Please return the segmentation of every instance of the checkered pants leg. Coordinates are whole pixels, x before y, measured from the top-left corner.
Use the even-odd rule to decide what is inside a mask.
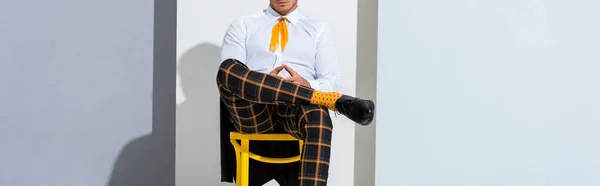
[[[313,90],[296,84],[286,82],[278,77],[252,71],[243,64],[231,59],[222,63],[217,76],[217,82],[222,99],[231,114],[231,119],[237,130],[243,133],[271,133],[276,125],[282,125],[288,133],[299,139],[304,139],[303,155],[300,162],[301,166],[298,179],[300,186],[326,186],[328,176],[332,131],[332,124],[328,109],[324,107],[310,104],[310,99]]]
[[[219,89],[223,94],[223,91],[241,98],[245,100],[257,103],[285,105],[305,105],[310,104],[310,100],[314,91],[313,89],[303,86],[285,81],[282,77],[270,75],[253,71],[243,64],[234,59],[227,59],[221,63],[217,76],[217,84],[219,85]]]
[[[299,186],[326,186],[327,182],[330,158],[331,143],[333,127],[331,119],[329,115],[329,110],[323,106],[309,105],[304,105],[300,106],[294,106],[288,109],[289,118],[282,114],[278,114],[285,119],[283,119],[286,130],[295,137],[304,140],[303,154],[300,161],[301,165],[299,176]]]

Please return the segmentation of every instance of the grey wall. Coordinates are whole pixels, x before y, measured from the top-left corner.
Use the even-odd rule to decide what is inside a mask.
[[[175,1],[157,1],[156,11],[153,0],[133,0],[127,1],[113,0],[93,1],[51,0],[4,1],[0,7],[0,120],[0,186],[101,186],[174,185],[174,117],[175,27]],[[155,11],[157,21],[154,25]]]
[[[558,0],[454,0],[411,1],[407,0],[379,0],[379,45],[377,91],[378,107],[377,119],[376,186],[596,186],[600,185],[600,134],[600,85],[600,24],[599,1],[583,0],[562,1]]]
[[[357,57],[356,80],[356,95],[361,98],[374,100],[376,103],[377,77],[377,46],[378,0],[358,0],[357,19]],[[377,118],[367,127],[355,125],[355,149],[354,186],[373,186],[375,183],[375,157],[376,143],[375,139]]]

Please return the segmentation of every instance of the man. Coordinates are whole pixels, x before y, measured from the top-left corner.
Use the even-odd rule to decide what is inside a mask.
[[[374,101],[360,99],[338,93],[340,85],[339,59],[331,29],[323,22],[306,17],[297,10],[297,0],[270,0],[270,5],[266,10],[236,19],[229,27],[224,38],[222,48],[222,60],[217,77],[217,82],[222,101],[230,114],[229,118],[237,131],[244,133],[265,133],[272,132],[279,127],[283,127],[285,131],[297,138],[305,141],[297,181],[299,186],[326,186],[328,176],[332,129],[333,127],[328,110],[335,111],[362,125],[369,125],[374,116]]]

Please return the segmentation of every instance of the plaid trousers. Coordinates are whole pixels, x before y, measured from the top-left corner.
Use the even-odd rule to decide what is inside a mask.
[[[243,133],[272,133],[277,125],[282,125],[286,132],[299,139],[304,140],[303,154],[300,161],[300,169],[298,180],[299,186],[326,186],[327,182],[333,125],[327,108],[310,104],[310,99],[314,90],[304,86],[284,81],[283,78],[253,71],[243,64],[233,59],[228,59],[221,63],[217,76],[217,82],[221,98],[226,105],[231,115],[231,119],[237,130]]]

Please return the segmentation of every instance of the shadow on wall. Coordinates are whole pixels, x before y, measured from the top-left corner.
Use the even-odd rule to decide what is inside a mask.
[[[175,53],[173,48],[173,51],[167,52],[155,52],[154,57],[153,89],[152,118],[152,133],[134,139],[125,146],[116,159],[114,166],[107,185],[110,186],[175,186],[175,142],[176,138],[175,129],[175,101],[174,93],[175,87],[173,82],[175,82],[175,64],[168,63],[174,60]],[[155,51],[166,51],[159,48],[155,48]]]
[[[183,178],[178,180],[178,185],[208,185],[206,186],[233,185],[220,182],[220,155],[219,100],[219,96],[216,84],[216,78],[217,70],[220,64],[220,47],[216,45],[208,43],[201,43],[191,48],[183,53],[180,59],[178,68],[181,79],[181,87],[186,98],[185,102],[177,106],[177,141],[178,151],[177,160],[178,174]]]
[[[176,122],[175,93],[176,67],[175,63],[176,55],[176,1],[155,1],[154,8],[153,70],[152,107],[152,133],[142,136],[131,141],[125,146],[118,156],[107,184],[109,186],[175,186],[175,164]]]
[[[169,186],[175,183],[174,166],[174,145],[169,143],[178,138],[179,155],[177,161],[182,163],[176,165],[181,172],[177,173],[186,178],[194,178],[194,180],[185,180],[177,185],[197,185],[199,180],[201,185],[220,186],[232,185],[220,182],[220,168],[219,117],[218,91],[216,87],[216,74],[220,59],[220,47],[212,44],[204,43],[192,48],[184,53],[179,62],[179,70],[181,78],[181,86],[186,97],[186,101],[177,106],[177,135],[175,135],[175,126],[161,124],[153,118],[152,133],[133,140],[124,147],[116,161],[109,181],[108,186]]]
[[[170,170],[172,166],[164,163],[166,157],[170,157],[169,150],[164,150],[164,147],[158,146],[155,144],[161,144],[161,136],[152,134],[146,135],[133,140],[124,147],[115,163],[108,185],[109,186],[166,186],[173,185],[174,181],[174,176],[171,176]]]
[[[114,164],[107,186],[175,186],[175,142],[176,138],[175,129],[175,109],[173,92],[176,88],[169,89],[174,79],[175,74],[169,71],[175,72],[175,68],[169,70],[168,63],[155,62],[154,67],[154,80],[152,112],[152,133],[137,138],[128,143],[119,154]],[[159,59],[160,57],[155,55],[155,59]]]

